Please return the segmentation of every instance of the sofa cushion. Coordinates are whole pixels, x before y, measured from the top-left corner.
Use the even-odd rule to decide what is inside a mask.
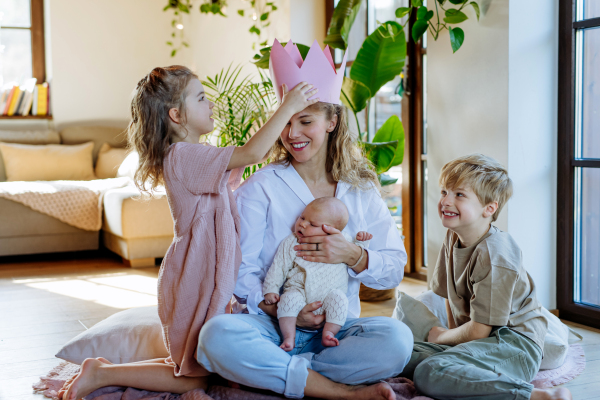
[[[50,130],[30,131],[16,131],[0,130],[0,142],[11,143],[34,144],[60,144],[60,137],[58,132]],[[0,182],[7,180],[6,176],[3,158],[0,152]]]
[[[92,162],[92,154],[93,142],[72,146],[58,145],[32,145],[0,143],[0,151],[3,157],[8,181],[26,181],[75,180],[86,180],[95,179]]]
[[[60,133],[61,139],[61,143],[66,144],[80,144],[92,141],[94,145],[92,154],[95,165],[101,146],[105,143],[108,143],[111,147],[122,148],[126,147],[127,142],[126,131],[121,128],[98,126],[74,126],[63,129]]]
[[[98,179],[115,178],[120,166],[126,157],[127,153],[127,148],[113,148],[108,143],[104,143],[100,149],[94,170],[95,174]]]

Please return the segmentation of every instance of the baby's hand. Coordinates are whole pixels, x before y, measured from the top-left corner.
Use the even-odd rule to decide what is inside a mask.
[[[359,231],[356,236],[356,240],[359,241],[366,241],[372,239],[373,235],[368,232],[364,231]]]
[[[274,293],[267,293],[264,297],[265,304],[269,305],[277,303],[279,300],[279,295]]]
[[[308,100],[308,99],[316,94],[318,90],[312,85],[305,82],[302,82],[297,85],[289,92],[287,87],[284,83],[282,86],[283,94],[282,103],[282,107],[288,107],[293,114],[295,114],[303,110],[309,106],[318,102],[319,98]]]

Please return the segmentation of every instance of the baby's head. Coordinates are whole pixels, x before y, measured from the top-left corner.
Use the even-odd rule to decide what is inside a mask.
[[[460,157],[447,163],[442,169],[439,181],[441,189],[441,197],[438,209],[443,225],[451,230],[471,225],[474,221],[479,220],[483,223],[489,223],[497,220],[499,213],[512,195],[512,183],[505,168],[495,160],[482,154],[473,154],[466,156]]]
[[[341,231],[345,228],[349,218],[348,210],[343,202],[334,197],[322,197],[311,202],[304,210],[298,218],[294,227],[295,234],[299,237],[324,236],[327,235],[322,228],[323,224],[331,226]]]

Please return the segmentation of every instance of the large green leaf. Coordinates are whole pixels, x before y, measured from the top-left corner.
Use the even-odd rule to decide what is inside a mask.
[[[254,57],[254,64],[259,68],[265,69],[269,69],[269,63],[270,57],[271,47],[265,47],[260,50],[260,54],[256,54]],[[310,49],[310,47],[302,44],[296,43],[299,50],[303,59],[305,59]],[[285,48],[286,43],[281,43]]]
[[[402,26],[393,21],[387,21],[365,39],[354,61],[350,71],[350,77],[354,80],[362,83],[369,88],[373,96],[383,85],[392,80],[400,74],[405,63],[406,55],[406,41],[404,32]]]
[[[455,28],[449,27],[449,34],[452,48],[454,53],[461,47],[464,41],[464,31],[460,28]]]
[[[372,162],[375,167],[377,175],[389,170],[389,162],[393,157],[398,146],[398,141],[392,141],[390,142],[375,143],[361,142],[360,143],[364,149],[366,157]]]
[[[360,8],[362,0],[340,0],[333,13],[324,43],[329,45],[331,47],[346,50],[348,42],[349,33]]]
[[[379,155],[378,160],[377,169],[385,172],[394,166],[401,164],[403,160],[405,136],[403,126],[397,115],[392,115],[382,126],[377,132],[373,140],[374,143],[382,142],[387,143],[396,142],[397,146],[392,151],[386,150]]]
[[[351,109],[355,114],[363,110],[366,106],[368,100],[372,97],[369,88],[361,82],[355,81],[345,76],[342,87],[342,94],[341,99],[345,106]]]
[[[381,187],[391,185],[396,183],[399,180],[396,178],[391,178],[389,175],[385,174],[379,174],[378,177]]]
[[[468,19],[467,15],[462,12],[462,11],[455,9],[449,9],[445,11],[445,17],[443,18],[444,22],[448,23],[449,24],[457,24],[462,22]]]

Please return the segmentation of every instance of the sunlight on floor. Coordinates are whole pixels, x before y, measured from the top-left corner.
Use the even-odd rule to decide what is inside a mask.
[[[15,283],[21,283],[29,287],[43,290],[79,299],[93,302],[115,308],[124,309],[153,305],[157,305],[157,279],[145,276],[122,274],[112,274],[107,276],[79,277],[72,279],[47,279],[35,280],[31,279],[25,280],[15,280]]]

